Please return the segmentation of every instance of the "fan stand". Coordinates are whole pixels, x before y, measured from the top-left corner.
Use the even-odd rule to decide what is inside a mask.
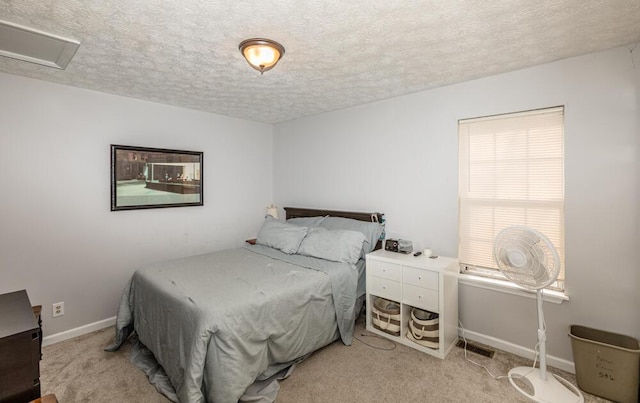
[[[569,402],[584,403],[584,398],[579,389],[568,381],[554,374],[548,375],[546,369],[546,332],[542,307],[542,289],[537,289],[536,294],[538,313],[538,334],[540,358],[540,368],[524,367],[518,367],[514,368],[509,371],[509,380],[513,387],[523,395],[537,402],[552,403],[556,402],[561,403]],[[533,395],[514,382],[519,379],[526,380],[533,389]]]

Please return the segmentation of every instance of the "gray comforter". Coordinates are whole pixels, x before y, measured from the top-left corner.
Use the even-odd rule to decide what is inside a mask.
[[[122,344],[132,330],[136,331],[140,341],[150,349],[167,374],[180,402],[237,402],[252,382],[280,364],[291,362],[335,340],[339,334],[345,344],[351,344],[355,315],[356,286],[358,274],[354,265],[289,254],[258,245],[148,265],[135,272],[123,294],[116,322],[116,339],[112,350]]]

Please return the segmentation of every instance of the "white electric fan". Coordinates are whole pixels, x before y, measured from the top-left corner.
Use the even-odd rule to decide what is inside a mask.
[[[543,300],[543,289],[555,281],[559,273],[560,267],[560,260],[556,249],[547,237],[541,233],[531,228],[523,226],[512,226],[504,229],[497,235],[494,244],[494,258],[501,272],[511,281],[517,285],[528,290],[536,291],[538,318],[538,333],[540,360],[539,368],[527,367],[517,367],[509,370],[509,379],[514,388],[527,397],[538,402],[585,402],[582,393],[572,384],[566,380],[554,374],[548,375],[546,367],[546,331],[542,306]],[[519,379],[531,387],[532,393],[518,385],[515,381]]]

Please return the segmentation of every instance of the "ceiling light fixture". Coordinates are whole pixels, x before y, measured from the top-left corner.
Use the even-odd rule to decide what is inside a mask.
[[[239,45],[239,49],[251,67],[257,70],[262,74],[267,71],[273,68],[284,54],[285,50],[282,45],[272,40],[261,38],[253,38],[242,41]]]

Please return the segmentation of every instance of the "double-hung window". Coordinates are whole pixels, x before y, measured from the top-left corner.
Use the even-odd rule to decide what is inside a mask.
[[[491,278],[504,279],[498,269],[493,257],[493,241],[501,230],[512,225],[528,226],[545,234],[557,249],[561,262],[560,274],[556,282],[547,288],[564,292],[564,122],[564,106],[544,109],[462,120],[458,122],[459,142],[459,256],[462,272]]]

